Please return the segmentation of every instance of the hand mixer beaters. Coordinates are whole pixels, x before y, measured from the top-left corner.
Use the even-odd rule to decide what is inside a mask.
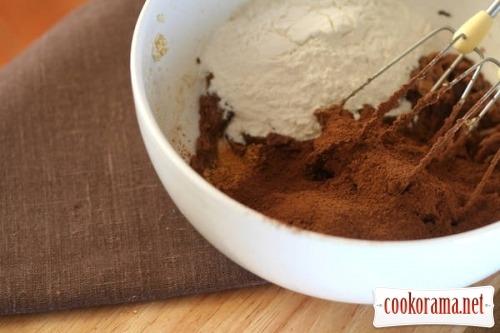
[[[463,114],[463,107],[480,74],[481,70],[485,64],[491,63],[500,68],[500,61],[493,58],[485,58],[482,51],[478,47],[492,26],[495,18],[500,9],[500,0],[496,0],[485,10],[479,12],[468,20],[457,30],[450,27],[442,27],[431,32],[379,71],[370,77],[360,87],[356,89],[345,99],[344,103],[355,95],[374,80],[417,48],[441,32],[450,32],[454,35],[451,41],[435,58],[396,93],[398,98],[403,98],[416,84],[419,80],[423,79],[430,70],[434,66],[452,49],[456,50],[459,54],[450,66],[436,82],[425,98],[421,98],[410,113],[401,116],[394,122],[393,126],[411,126],[412,122],[423,108],[437,101],[439,97],[458,83],[466,79],[469,81],[459,101],[442,126],[431,141],[431,148],[410,173],[405,176],[405,182],[397,185],[399,193],[404,193],[411,185],[417,175],[433,161],[437,156],[463,140],[463,137],[469,135],[476,129],[483,118],[495,105],[500,96],[500,81],[496,82],[482,98]],[[490,160],[490,164],[479,183],[459,214],[467,210],[474,202],[485,186],[500,160],[500,124],[496,124],[496,128],[488,139],[495,148],[496,152]],[[480,61],[457,77],[452,82],[446,83],[450,75],[471,51],[479,55]],[[365,127],[362,135],[366,135],[373,124],[385,116],[384,108],[379,107]],[[500,80],[500,69],[498,73]],[[462,116],[458,117],[462,112]]]

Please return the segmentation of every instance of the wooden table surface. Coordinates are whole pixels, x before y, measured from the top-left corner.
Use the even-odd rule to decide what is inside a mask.
[[[375,329],[372,324],[374,311],[372,306],[336,303],[307,297],[272,285],[161,301],[41,314],[8,316],[0,317],[0,332],[188,332],[332,332],[463,332],[465,328],[444,326],[410,327],[387,329]],[[0,66],[4,65],[65,14],[87,0],[18,0],[14,1],[2,0],[0,4]],[[480,283],[493,285],[498,291],[500,287],[500,273]]]
[[[0,317],[0,332],[187,332],[359,332],[446,333],[461,333],[467,328],[455,326],[414,326],[379,329],[372,327],[374,312],[372,305],[359,305],[339,303],[316,299],[285,290],[273,285],[259,287],[152,302],[41,314]],[[496,274],[477,285],[493,285],[497,291],[500,287],[500,274]],[[496,323],[497,333],[500,324]]]
[[[0,67],[7,63],[26,48],[33,41],[69,12],[85,2],[87,0],[17,0],[13,1],[9,0],[0,0]]]

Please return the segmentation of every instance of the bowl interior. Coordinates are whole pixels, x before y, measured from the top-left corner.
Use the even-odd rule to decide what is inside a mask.
[[[142,53],[142,70],[147,98],[155,118],[163,133],[175,150],[186,160],[194,151],[196,139],[198,135],[198,98],[202,91],[204,83],[200,76],[197,61],[208,39],[215,29],[231,16],[246,0],[235,0],[231,1],[211,0],[198,1],[192,0],[179,2],[174,0],[164,1],[149,0],[144,11],[145,20],[142,35],[144,48],[138,51]],[[457,28],[471,15],[479,10],[487,7],[490,1],[486,0],[479,1],[455,0],[434,1],[408,0],[408,5],[414,8],[416,13],[425,16],[434,27],[448,25]],[[497,21],[483,44],[487,56],[500,55],[500,38],[494,38],[494,33],[500,33],[500,23]],[[154,58],[160,40],[165,42],[167,50],[164,56]],[[435,42],[436,46],[444,46],[451,36],[445,34],[439,36]],[[489,80],[496,80],[496,69],[492,66],[484,69]],[[413,40],[405,40],[402,35],[402,43],[413,44]],[[451,16],[438,15],[440,11],[449,12]]]
[[[197,175],[186,163],[193,152],[198,134],[198,99],[204,84],[196,61],[213,31],[228,18],[245,0],[224,1],[220,0],[148,0],[139,18],[132,49],[132,81],[141,131],[149,154],[159,176],[172,198],[194,227],[218,249],[243,267],[271,282],[302,293],[327,299],[361,303],[371,303],[373,286],[414,287],[438,288],[463,286],[476,282],[499,269],[497,240],[500,234],[500,222],[475,231],[438,239],[401,242],[374,242],[334,237],[290,228],[242,206],[217,191]],[[445,0],[437,1],[407,0],[417,13],[427,17],[434,26],[450,25],[456,27],[480,8],[485,8],[490,1]],[[489,56],[500,54],[500,42],[492,36],[500,31],[499,21],[494,26],[484,44]],[[486,68],[489,78],[496,78],[496,68]],[[445,45],[451,36],[444,35],[438,45]],[[437,13],[442,10],[451,13],[451,18]],[[405,41],[410,45],[415,41]]]

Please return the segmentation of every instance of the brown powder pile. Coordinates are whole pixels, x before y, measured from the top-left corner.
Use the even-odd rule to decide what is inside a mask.
[[[421,98],[454,58],[450,56],[441,60],[423,80],[415,82],[409,91],[399,91],[415,106],[420,100],[418,118],[411,115],[394,120],[383,116],[398,100],[398,93],[377,109],[367,105],[361,112],[361,119],[357,121],[339,105],[316,112],[322,127],[322,134],[314,140],[299,142],[291,138],[273,134],[263,138],[246,138],[248,144],[240,145],[224,138],[224,131],[231,118],[224,118],[215,95],[202,96],[200,100],[200,134],[196,154],[192,159],[192,166],[211,183],[233,198],[254,209],[290,225],[327,234],[353,238],[379,240],[398,240],[431,238],[463,232],[500,220],[500,174],[493,164],[499,158],[500,140],[500,108],[497,104],[486,116],[475,131],[469,135],[453,136],[446,149],[435,149],[437,154],[427,155],[452,124],[445,123],[465,87],[466,81],[439,95],[438,102],[425,106],[433,97]],[[456,109],[457,116],[462,117],[489,88],[490,84],[481,77],[467,102],[460,110]],[[453,73],[452,78],[469,67],[470,63],[465,62]],[[421,59],[421,69],[431,60],[433,56]]]

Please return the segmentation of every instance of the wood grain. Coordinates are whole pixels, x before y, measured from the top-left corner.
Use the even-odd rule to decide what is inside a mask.
[[[373,320],[373,307],[368,305],[357,305],[338,303],[316,299],[285,290],[276,286],[269,286],[145,303],[77,310],[43,314],[10,316],[0,318],[0,332],[180,332],[392,332],[415,333],[431,332],[440,333],[463,332],[466,328],[445,326],[409,327],[386,329],[375,329],[372,324]],[[70,11],[87,0],[26,0],[8,1],[0,1],[0,66],[4,65],[25,48],[42,33]],[[498,290],[500,286],[500,273],[479,285],[491,284]]]
[[[438,326],[418,326],[377,329],[372,326],[374,311],[372,306],[337,303],[313,298],[288,291],[273,285],[267,286],[153,302],[42,314],[13,316],[0,318],[0,332],[156,332],[353,332],[357,332],[448,333],[457,333],[466,331],[466,327]],[[500,273],[477,285],[492,285],[498,290],[500,286]]]

